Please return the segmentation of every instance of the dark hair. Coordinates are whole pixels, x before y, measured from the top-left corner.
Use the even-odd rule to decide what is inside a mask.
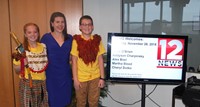
[[[82,22],[83,19],[87,19],[91,20],[93,26],[93,21],[92,17],[88,15],[85,15],[81,17],[79,21],[79,25],[83,24],[82,23]]]
[[[28,38],[26,37],[25,36],[26,30],[27,32],[27,27],[30,26],[35,26],[37,31],[38,31],[38,37],[36,41],[37,42],[39,42],[40,38],[40,31],[38,25],[34,23],[29,23],[25,24],[23,28],[24,34],[24,39],[23,46],[24,44],[24,49],[30,51],[28,48],[29,44],[28,42]]]
[[[52,14],[50,18],[50,28],[53,33],[54,31],[54,29],[51,23],[53,23],[56,17],[63,17],[64,21],[65,24],[64,29],[62,32],[64,36],[64,40],[67,40],[68,39],[67,28],[67,24],[66,19],[64,14],[60,12],[56,12],[52,13]]]

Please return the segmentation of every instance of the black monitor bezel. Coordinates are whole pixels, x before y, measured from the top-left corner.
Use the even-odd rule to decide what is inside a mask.
[[[107,54],[106,71],[106,77],[107,81],[113,82],[132,83],[137,83],[154,84],[178,84],[185,83],[186,74],[187,68],[187,57],[188,41],[188,36],[184,35],[170,35],[154,34],[139,34],[123,33],[108,33],[107,46]],[[143,78],[140,79],[136,78],[114,78],[110,77],[110,68],[111,46],[111,38],[112,36],[116,36],[131,37],[140,37],[157,38],[171,38],[184,39],[184,54],[183,61],[182,78],[180,80],[166,79],[159,79]]]

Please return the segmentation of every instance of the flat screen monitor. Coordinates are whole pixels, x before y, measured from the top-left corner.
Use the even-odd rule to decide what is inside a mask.
[[[187,66],[187,54],[188,36],[182,35],[172,35],[140,34],[117,33],[116,33],[108,33],[107,50],[107,80],[113,82],[133,82],[137,83],[166,84],[179,84],[185,82],[185,78]]]

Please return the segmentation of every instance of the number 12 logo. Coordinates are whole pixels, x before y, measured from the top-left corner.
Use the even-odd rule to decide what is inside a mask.
[[[157,59],[160,60],[160,59],[163,60],[182,60],[182,59],[184,52],[184,40],[182,39],[171,39],[163,38],[159,38],[158,41],[158,52]]]

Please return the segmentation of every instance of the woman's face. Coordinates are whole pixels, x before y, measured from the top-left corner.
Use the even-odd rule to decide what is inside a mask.
[[[81,31],[83,35],[88,35],[89,37],[92,33],[93,29],[94,28],[91,20],[89,19],[83,19],[81,22],[81,26],[80,24],[79,28]]]
[[[36,42],[39,36],[39,33],[36,26],[32,25],[30,25],[26,27],[25,37],[27,37],[29,42]]]
[[[65,25],[64,18],[62,17],[55,17],[54,22],[51,23],[54,29],[54,32],[57,32],[62,33],[63,29],[64,31]]]

